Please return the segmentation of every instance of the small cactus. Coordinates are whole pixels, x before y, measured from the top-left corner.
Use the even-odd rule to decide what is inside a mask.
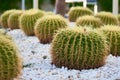
[[[21,75],[22,68],[23,64],[22,66],[21,56],[19,55],[19,51],[18,50],[12,41],[13,40],[11,40],[7,38],[5,38],[5,37],[0,35],[0,80],[13,80],[15,78],[19,78],[17,77]]]
[[[9,28],[8,25],[7,21],[9,17],[10,14],[16,11],[17,10],[12,9],[14,10],[8,10],[3,13],[0,18],[1,26],[4,28]]]
[[[19,29],[19,17],[22,15],[23,11],[17,11],[12,13],[11,13],[8,19],[8,27],[11,29]]]
[[[88,16],[83,16],[78,18],[76,22],[76,25],[79,26],[91,26],[93,28],[98,28],[102,26],[102,21],[101,23],[100,19],[93,17],[95,16],[90,16],[86,15]]]
[[[64,66],[69,68],[70,69],[81,69],[79,70],[83,69],[96,68],[101,66],[105,64],[105,60],[108,53],[107,49],[108,51],[106,40],[104,36],[103,37],[102,33],[98,32],[98,31],[87,28],[83,28],[79,27],[81,28],[76,27],[78,28],[68,29],[70,28],[62,30],[57,33],[56,34],[54,37],[53,41],[52,39],[51,48],[52,64],[54,64],[58,67],[60,67]]]
[[[75,22],[78,17],[86,15],[93,15],[93,13],[90,9],[82,7],[72,7],[68,13],[69,17],[68,16],[69,20],[69,21],[74,22]]]
[[[40,18],[44,16],[44,12],[39,10],[31,9],[25,12],[20,16],[19,23],[20,27],[24,32],[26,35],[30,36],[34,35],[34,28],[36,21]]]
[[[118,20],[116,16],[109,12],[98,12],[100,13],[96,14],[96,17],[99,18],[100,18],[100,19],[104,25],[118,25],[119,24]]]
[[[120,27],[119,26],[111,25],[106,25],[100,28],[100,29],[104,34],[107,38],[108,44],[110,48],[110,53],[115,56],[120,56]]]
[[[62,28],[66,28],[67,27],[67,23],[65,19],[61,16],[57,15],[50,15],[46,16],[38,20],[35,26],[35,35],[37,36],[41,43],[50,43],[52,41],[53,37],[53,35],[56,31],[57,30]]]

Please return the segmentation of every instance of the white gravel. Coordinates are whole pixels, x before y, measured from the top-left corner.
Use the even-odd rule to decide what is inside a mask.
[[[81,70],[83,71],[77,70],[73,70],[75,69],[69,70],[66,67],[58,68],[53,65],[51,65],[50,47],[50,44],[46,44],[44,45],[38,42],[40,41],[35,37],[36,36],[30,37],[25,36],[23,32],[21,30],[17,29],[18,30],[13,30],[8,32],[9,35],[11,35],[17,46],[20,51],[21,54],[23,58],[24,64],[23,72],[22,76],[20,76],[19,80],[120,80],[120,57],[115,57],[111,55],[109,55],[106,61],[106,64],[103,66],[97,69]]]

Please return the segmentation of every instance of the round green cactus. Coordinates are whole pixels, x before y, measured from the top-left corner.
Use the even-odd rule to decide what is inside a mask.
[[[7,38],[5,38],[5,37],[0,35],[0,80],[14,80],[12,79],[16,78],[21,75],[22,68],[23,64],[22,66],[21,56],[19,55],[19,51],[18,50],[12,41],[13,40],[11,40]]]
[[[118,25],[119,24],[118,20],[116,16],[109,12],[98,12],[100,13],[96,14],[96,17],[99,18],[100,18],[100,19],[104,25]]]
[[[23,11],[17,11],[12,13],[11,13],[8,19],[8,27],[11,29],[19,29],[19,17],[22,15]]]
[[[8,25],[7,21],[9,17],[10,14],[16,11],[17,10],[12,9],[14,10],[8,10],[3,13],[0,18],[1,26],[4,28],[9,28]]]
[[[82,7],[72,7],[68,13],[69,17],[68,16],[69,20],[69,21],[74,22],[75,22],[78,17],[86,15],[93,15],[93,13],[90,9]]]
[[[115,56],[120,56],[120,27],[118,26],[110,25],[106,25],[100,28],[100,29],[104,34],[107,38],[108,44],[110,48],[110,53]]]
[[[66,21],[62,16],[58,15],[47,15],[49,16],[44,16],[44,17],[38,20],[35,26],[35,35],[37,36],[41,43],[50,43],[51,42],[53,38],[53,34],[54,34],[56,30],[63,28],[66,28],[67,26],[67,22]]]
[[[20,27],[24,32],[26,35],[30,36],[34,35],[34,27],[37,20],[43,16],[44,16],[44,12],[39,10],[38,10],[33,9],[29,10],[23,13],[20,17],[19,21]]]
[[[90,16],[86,15],[88,16],[83,16],[78,18],[76,21],[76,25],[79,26],[91,26],[93,28],[98,28],[102,26],[102,21],[101,23],[100,19],[93,17],[95,16]]]
[[[54,64],[59,67],[60,67],[64,66],[69,68],[70,69],[81,69],[79,70],[83,69],[96,68],[101,66],[104,65],[106,57],[108,53],[107,49],[108,51],[106,40],[104,36],[103,37],[102,33],[98,32],[98,31],[87,28],[82,28],[76,27],[78,28],[68,29],[70,28],[66,29],[60,31],[55,35],[51,45],[51,50],[52,64]]]

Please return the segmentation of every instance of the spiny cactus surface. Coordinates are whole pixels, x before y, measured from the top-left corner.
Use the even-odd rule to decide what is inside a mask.
[[[78,18],[76,22],[76,25],[79,26],[89,26],[93,28],[98,28],[102,26],[102,21],[101,23],[100,19],[93,17],[95,16],[90,16],[86,15],[88,16],[83,16]]]
[[[100,18],[100,19],[104,25],[118,25],[119,24],[118,20],[116,16],[109,12],[100,12],[94,16],[98,17],[96,18]]]
[[[88,28],[77,28],[79,27],[72,29],[65,29],[60,31],[55,35],[51,45],[51,52],[52,60],[52,64],[54,64],[58,67],[62,67],[63,66],[68,67],[70,69],[81,69],[79,70],[83,69],[96,68],[101,66],[105,64],[105,59],[107,54],[107,50],[108,50],[105,37],[100,33],[94,30],[92,30]]]
[[[5,38],[5,37],[0,35],[0,80],[14,80],[12,79],[16,78],[21,75],[22,65],[21,56],[19,54],[18,50],[12,41],[12,40],[7,39],[9,38]]]
[[[120,27],[118,26],[110,25],[106,25],[100,28],[100,29],[104,34],[107,38],[108,44],[110,48],[110,53],[115,56],[120,56]]]
[[[17,10],[12,9],[14,10],[8,10],[3,13],[0,18],[1,26],[4,28],[8,28],[8,24],[7,21],[9,17],[10,14],[16,11]]]
[[[82,7],[72,7],[68,13],[69,17],[68,16],[69,20],[69,21],[74,22],[75,22],[78,17],[86,15],[93,15],[93,13],[90,9]]]
[[[21,10],[11,13],[8,19],[8,27],[11,29],[19,29],[19,17],[22,15],[23,11],[19,11]]]
[[[39,10],[38,10],[33,9],[29,10],[25,12],[20,16],[20,20],[19,21],[20,27],[24,32],[26,35],[30,36],[34,35],[34,28],[35,24],[39,18],[43,17],[44,16],[44,12]]]
[[[59,29],[66,28],[67,26],[67,22],[66,21],[62,16],[58,15],[49,15],[47,16],[46,16],[38,20],[35,26],[35,35],[37,36],[41,43],[50,43],[52,41],[54,33]]]

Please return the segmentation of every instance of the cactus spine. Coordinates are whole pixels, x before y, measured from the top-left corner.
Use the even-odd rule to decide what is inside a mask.
[[[78,18],[76,22],[76,25],[79,26],[91,26],[93,28],[100,28],[98,27],[102,26],[102,21],[101,23],[100,19],[93,17],[95,16],[90,16],[86,15],[88,16],[83,16]]]
[[[17,10],[12,9],[14,10],[8,10],[3,13],[0,18],[1,26],[4,28],[8,28],[8,24],[7,21],[9,17],[10,14],[16,11]]]
[[[100,19],[104,25],[118,25],[119,24],[118,20],[116,16],[109,12],[98,12],[100,13],[96,14],[96,17],[100,18]]]
[[[61,16],[57,15],[50,15],[46,16],[38,20],[35,26],[35,35],[37,36],[41,43],[50,43],[52,41],[53,37],[53,35],[56,31],[57,30],[62,28],[66,28],[67,27],[67,23],[65,19]]]
[[[100,28],[100,30],[104,33],[107,38],[108,44],[110,48],[110,53],[115,56],[120,56],[120,27],[118,26],[110,25],[106,25]]]
[[[90,9],[81,7],[72,7],[68,13],[69,17],[68,16],[69,20],[69,21],[74,22],[75,22],[78,17],[86,15],[93,15],[93,13]]]
[[[14,80],[12,79],[19,77],[17,76],[21,75],[22,65],[22,63],[20,55],[17,53],[19,53],[18,50],[12,41],[12,40],[9,39],[4,37],[5,36],[0,35],[0,80]]]
[[[19,29],[19,17],[22,15],[23,11],[15,11],[17,12],[13,12],[12,15],[11,13],[8,19],[8,25],[10,29]]]
[[[89,28],[77,28],[79,27],[72,29],[65,29],[60,31],[55,35],[51,45],[51,51],[52,59],[52,63],[59,67],[60,67],[64,66],[69,68],[70,69],[86,69],[99,67],[103,65],[104,65],[106,56],[107,54],[107,47],[106,40],[101,33],[98,32],[94,30],[90,30]]]
[[[31,9],[32,10],[29,10],[25,12],[20,16],[20,20],[19,21],[20,27],[24,32],[26,35],[30,36],[34,35],[34,27],[37,20],[43,16],[44,16],[44,12],[43,11]]]

